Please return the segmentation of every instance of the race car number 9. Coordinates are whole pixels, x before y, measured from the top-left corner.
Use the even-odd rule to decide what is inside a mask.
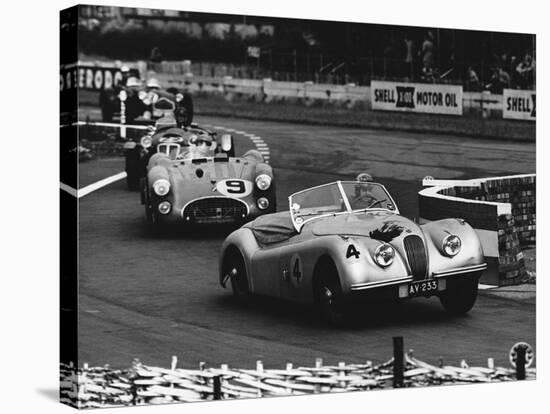
[[[216,188],[218,192],[226,196],[236,197],[240,198],[248,195],[252,192],[253,186],[252,182],[244,180],[234,179],[230,179],[226,180],[223,180],[217,183]]]

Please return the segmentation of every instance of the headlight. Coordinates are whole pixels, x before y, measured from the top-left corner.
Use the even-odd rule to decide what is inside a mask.
[[[121,90],[119,93],[119,98],[121,101],[125,101],[127,98],[127,92],[125,90]]]
[[[153,189],[155,193],[159,196],[165,196],[170,190],[170,184],[168,180],[162,178],[157,180],[153,183]]]
[[[263,197],[262,197],[257,200],[257,204],[259,209],[264,210],[268,208],[269,206],[269,201],[267,198]]]
[[[182,101],[184,97],[183,94],[179,93],[177,93],[176,96],[176,102],[180,102]]]
[[[461,249],[461,241],[459,237],[455,235],[448,235],[443,241],[442,249],[447,256],[452,257],[459,253]]]
[[[140,143],[143,148],[149,148],[152,144],[152,138],[149,136],[145,136],[141,138]]]
[[[270,176],[266,174],[260,174],[256,179],[255,181],[258,188],[263,191],[267,190],[269,188],[271,184],[271,180],[272,180]]]
[[[391,245],[387,244],[382,244],[376,249],[374,254],[374,258],[377,264],[382,267],[386,267],[390,265],[393,261],[395,255],[395,251]]]

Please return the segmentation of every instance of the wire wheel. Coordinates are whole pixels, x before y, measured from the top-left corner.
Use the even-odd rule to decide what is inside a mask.
[[[314,286],[314,299],[319,312],[323,319],[333,325],[340,326],[344,324],[347,319],[347,315],[345,302],[339,280],[337,270],[334,264],[331,262],[318,266],[323,270],[316,279]]]
[[[249,294],[248,279],[244,259],[239,252],[233,252],[227,262],[226,272],[229,272],[231,285],[234,296],[241,297],[247,296]]]

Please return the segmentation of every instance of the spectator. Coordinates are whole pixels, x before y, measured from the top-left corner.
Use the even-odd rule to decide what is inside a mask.
[[[480,89],[480,83],[479,78],[473,67],[469,66],[467,70],[466,77],[465,85],[467,89],[467,90],[474,91],[479,91]]]
[[[529,89],[533,88],[534,80],[534,75],[535,65],[534,61],[529,53],[527,53],[522,61],[518,64],[516,68],[517,78],[517,86],[521,89]]]
[[[156,46],[151,50],[150,61],[154,63],[158,63],[162,62],[163,58],[163,57],[160,51],[159,47]]]
[[[502,94],[504,88],[510,88],[510,75],[499,66],[499,67],[494,68],[492,76],[490,80],[490,83],[486,85],[486,89],[488,89],[491,93],[498,94]]]
[[[428,31],[424,38],[421,51],[418,53],[422,55],[423,70],[422,68],[423,73],[431,72],[433,68],[434,64],[434,50],[433,35],[431,31]]]
[[[404,39],[405,47],[405,51],[404,68],[403,72],[405,76],[412,79],[413,78],[414,70],[413,63],[414,65],[413,58],[413,42],[411,38],[406,34]]]

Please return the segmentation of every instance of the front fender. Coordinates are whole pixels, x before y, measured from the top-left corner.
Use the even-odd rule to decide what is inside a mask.
[[[374,254],[377,249],[383,242],[367,237],[348,237],[346,238],[338,237],[338,241],[336,240],[330,245],[329,254],[336,265],[339,274],[340,282],[343,293],[347,293],[351,292],[353,286],[366,285],[378,286],[408,277],[408,273],[406,263],[406,259],[402,258],[397,250],[396,250],[393,262],[385,268],[378,265],[374,259]]]
[[[223,266],[228,250],[235,247],[240,253],[244,259],[246,270],[249,276],[248,280],[250,285],[251,277],[251,258],[253,254],[259,247],[257,242],[251,230],[245,227],[242,227],[229,234],[222,244],[218,258],[219,283],[221,284],[225,276]]]
[[[475,230],[467,223],[460,219],[444,219],[425,224],[420,226],[425,236],[426,242],[426,246],[429,256],[429,266],[430,274],[457,268],[485,263],[482,246],[479,238]],[[442,244],[445,237],[450,234],[457,235],[461,240],[461,250],[455,257],[448,257],[443,253]]]

